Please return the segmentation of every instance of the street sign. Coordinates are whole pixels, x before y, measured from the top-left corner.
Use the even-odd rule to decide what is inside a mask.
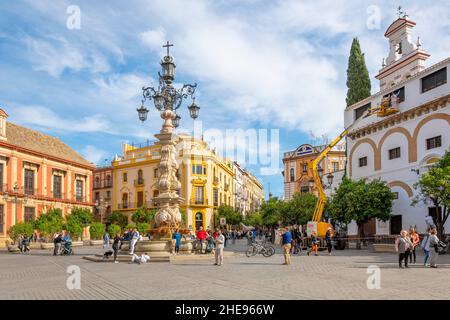
[[[226,225],[226,218],[221,217],[220,220],[220,225],[222,226]]]

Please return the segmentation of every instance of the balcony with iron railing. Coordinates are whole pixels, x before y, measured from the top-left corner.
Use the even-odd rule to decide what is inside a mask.
[[[10,196],[24,197],[32,199],[36,199],[52,201],[76,202],[87,203],[91,202],[89,198],[85,195],[72,196],[61,191],[52,190],[47,195],[38,189],[34,188],[17,187],[16,185],[10,186],[7,184],[0,184],[0,193],[7,194]]]
[[[140,186],[144,185],[145,182],[143,178],[138,178],[140,179],[135,179],[134,181],[134,185],[136,186]]]
[[[155,203],[152,199],[152,201],[148,201],[140,203],[136,202],[123,202],[118,204],[118,210],[124,210],[137,209],[141,207],[144,207],[151,208],[155,207]]]

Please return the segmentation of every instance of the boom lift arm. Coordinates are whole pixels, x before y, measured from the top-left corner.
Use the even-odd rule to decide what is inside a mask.
[[[318,200],[312,218],[312,222],[317,223],[317,232],[319,237],[325,236],[327,229],[332,226],[326,222],[321,222],[322,217],[325,204],[327,200],[327,197],[323,189],[322,181],[320,177],[317,169],[317,165],[325,158],[333,147],[342,140],[357,123],[361,120],[379,111],[374,108],[366,111],[359,119],[354,122],[347,128],[324,149],[321,152],[315,159],[308,164],[310,170],[312,171],[314,183],[317,189],[318,193]]]

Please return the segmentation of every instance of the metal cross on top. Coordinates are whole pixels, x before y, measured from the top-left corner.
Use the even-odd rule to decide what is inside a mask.
[[[167,48],[167,56],[169,56],[169,49],[171,46],[175,46],[174,45],[169,43],[169,41],[167,41],[167,44],[162,46],[165,48]]]

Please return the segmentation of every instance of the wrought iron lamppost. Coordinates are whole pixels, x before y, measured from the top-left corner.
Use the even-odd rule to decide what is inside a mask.
[[[144,106],[145,100],[153,100],[154,106],[160,113],[161,118],[164,120],[160,133],[155,135],[161,148],[161,157],[158,167],[159,173],[156,185],[159,194],[154,200],[158,206],[158,210],[155,216],[155,221],[158,226],[178,227],[181,222],[181,214],[179,210],[180,203],[184,200],[178,195],[181,185],[176,175],[179,166],[175,159],[176,153],[175,147],[179,139],[174,130],[179,124],[181,118],[177,111],[181,106],[184,100],[191,96],[192,102],[188,108],[191,118],[195,120],[198,116],[200,107],[195,103],[194,93],[198,84],[185,84],[177,90],[172,84],[175,78],[175,65],[174,60],[169,51],[172,44],[168,43],[162,47],[167,48],[167,53],[160,62],[162,69],[162,75],[159,71],[159,84],[158,88],[148,87],[143,87],[143,98],[141,107],[137,110],[139,118],[142,122],[146,121],[149,110]]]
[[[18,196],[19,188],[16,181],[16,183],[14,185],[12,190],[10,191],[13,191],[13,195],[11,195],[13,200],[13,202],[15,205],[15,218],[14,223],[18,223],[18,209],[17,207],[19,203],[27,204],[27,199],[28,201],[26,194],[22,200],[19,200]],[[10,195],[7,190],[6,190],[3,195],[3,198],[5,202],[9,200]]]

